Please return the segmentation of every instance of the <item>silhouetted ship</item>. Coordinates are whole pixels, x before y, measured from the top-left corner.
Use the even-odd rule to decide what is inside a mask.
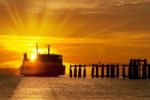
[[[36,50],[37,52],[36,59],[33,61],[27,58],[27,53],[24,53],[24,57],[23,62],[20,68],[20,74],[27,76],[55,76],[64,75],[65,73],[65,66],[63,65],[62,56],[63,55],[51,54],[50,53],[50,48],[48,44],[48,54],[39,54],[38,51],[38,47],[36,43]]]

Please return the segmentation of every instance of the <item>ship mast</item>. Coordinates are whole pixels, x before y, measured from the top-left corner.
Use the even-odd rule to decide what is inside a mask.
[[[38,43],[36,43],[36,52],[38,56]]]
[[[48,56],[50,53],[50,45],[48,45]]]

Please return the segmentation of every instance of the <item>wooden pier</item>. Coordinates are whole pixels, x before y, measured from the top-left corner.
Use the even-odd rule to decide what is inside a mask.
[[[87,67],[91,68],[91,77],[94,78],[108,78],[115,79],[113,78],[120,79],[118,78],[122,77],[122,79],[127,79],[125,78],[132,79],[150,79],[150,64],[148,64],[147,59],[142,60],[140,59],[130,59],[129,64],[121,64],[123,65],[115,64],[90,64],[92,65],[80,64],[70,65],[70,71],[69,75],[71,79],[72,77],[77,78],[86,78],[87,74],[86,76]]]
[[[104,77],[111,78],[116,78],[114,77],[118,78],[119,76],[119,64],[92,64],[92,68],[91,77],[94,78],[94,77],[99,78],[97,77],[106,78]]]
[[[86,76],[86,66],[88,65],[83,64],[85,65],[80,64],[78,65],[70,65],[70,72],[69,76],[71,77],[78,78],[76,77],[80,78],[82,77],[85,78]],[[73,70],[71,69],[74,68]],[[74,77],[73,75],[74,73]],[[74,72],[73,73],[73,71],[74,71]],[[82,71],[83,71],[83,72],[82,73]]]

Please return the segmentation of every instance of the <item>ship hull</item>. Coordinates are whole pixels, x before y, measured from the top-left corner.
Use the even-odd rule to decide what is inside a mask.
[[[65,73],[65,66],[61,65],[63,66],[56,66],[52,65],[54,66],[50,65],[52,66],[33,66],[35,67],[31,66],[21,66],[20,69],[20,74],[26,76],[45,76],[52,77],[56,77],[60,75],[64,75]]]

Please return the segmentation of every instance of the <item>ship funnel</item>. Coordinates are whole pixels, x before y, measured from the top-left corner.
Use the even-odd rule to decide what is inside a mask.
[[[24,53],[24,60],[27,60],[27,53]]]
[[[36,52],[38,56],[38,43],[36,43]]]

